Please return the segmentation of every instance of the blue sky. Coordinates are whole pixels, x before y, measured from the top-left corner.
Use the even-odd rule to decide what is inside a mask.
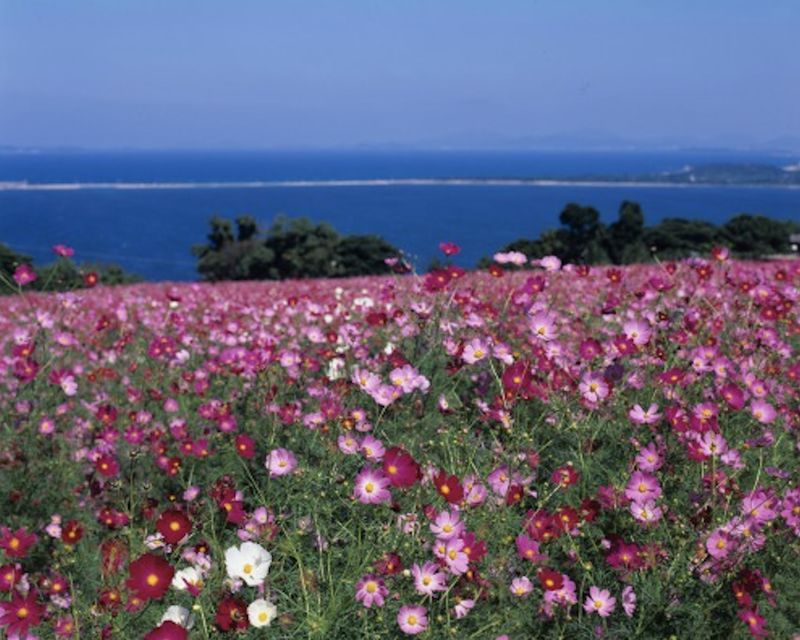
[[[787,135],[800,139],[800,1],[674,0],[655,2],[640,0],[283,0],[0,0],[0,144],[23,146],[284,148],[392,144],[419,146],[495,146],[537,144],[544,138],[575,132],[577,142],[742,146]]]

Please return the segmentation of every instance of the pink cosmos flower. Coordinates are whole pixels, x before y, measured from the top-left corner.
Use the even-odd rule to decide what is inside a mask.
[[[481,505],[486,500],[488,493],[484,485],[478,482],[476,477],[473,475],[469,475],[464,477],[463,488],[465,496],[464,499],[467,505],[471,507],[476,507]]]
[[[529,320],[529,327],[534,337],[539,340],[546,341],[550,341],[555,339],[557,335],[556,326],[556,315],[551,312],[546,312],[542,311],[532,316]]]
[[[459,599],[456,604],[454,608],[454,613],[456,618],[460,619],[466,616],[470,610],[474,607],[475,601],[471,599]]]
[[[627,617],[632,617],[636,607],[637,596],[632,586],[628,585],[622,590],[622,603],[624,612]]]
[[[631,502],[630,511],[636,520],[644,524],[651,524],[659,521],[663,514],[662,509],[657,506],[656,502],[652,500],[641,502]]]
[[[390,484],[390,480],[385,476],[381,470],[364,467],[355,478],[354,497],[364,504],[373,504],[386,503],[391,500],[391,494],[388,488]]]
[[[707,456],[722,456],[727,450],[727,443],[721,434],[710,431],[706,431],[703,435],[699,442],[700,450]]]
[[[21,264],[16,268],[12,277],[19,286],[24,286],[33,282],[39,277],[30,266],[25,264]]]
[[[270,477],[277,477],[287,475],[294,471],[297,466],[297,459],[291,451],[283,448],[279,448],[271,451],[268,455],[266,461],[266,466],[270,472]]]
[[[442,540],[448,540],[460,536],[465,527],[464,523],[460,520],[458,513],[453,511],[442,511],[436,517],[434,521],[430,526],[431,532],[438,538]]]
[[[362,603],[365,608],[369,608],[373,606],[383,607],[385,598],[389,592],[384,583],[383,579],[372,574],[367,574],[362,577],[356,585],[356,600]]]
[[[504,465],[493,470],[487,477],[487,481],[490,487],[495,494],[504,498],[508,492],[511,480],[508,466]]]
[[[636,503],[642,503],[657,499],[661,494],[661,488],[658,479],[654,476],[639,471],[635,471],[632,475],[626,488],[624,494],[628,499]]]
[[[733,549],[734,543],[730,536],[725,532],[720,529],[716,529],[709,537],[706,542],[706,549],[711,556],[717,559],[722,559],[728,556]]]
[[[510,588],[511,593],[516,596],[522,598],[526,597],[533,589],[533,584],[526,576],[514,578],[511,583]]]
[[[516,546],[518,555],[524,559],[534,563],[543,561],[547,559],[547,555],[540,553],[538,542],[526,534],[521,532],[516,539]]]
[[[562,263],[560,259],[556,256],[546,256],[538,260],[538,264],[547,271],[558,271],[561,267]]]
[[[382,460],[385,453],[385,448],[382,442],[373,436],[371,435],[366,435],[362,441],[360,447],[362,453],[363,453],[367,460],[374,462],[378,462]]]
[[[597,373],[587,372],[583,377],[579,385],[579,389],[584,399],[592,403],[596,403],[605,398],[609,395],[609,387],[603,376]]]
[[[648,472],[653,472],[658,470],[663,464],[663,459],[659,452],[655,443],[650,443],[645,447],[641,448],[635,460],[638,467],[641,471]]]
[[[500,264],[513,264],[519,266],[526,264],[528,260],[524,253],[518,252],[499,252],[494,254],[493,259]]]
[[[52,247],[52,251],[57,255],[63,257],[72,257],[74,254],[74,248],[61,244],[57,244]]]
[[[55,422],[52,418],[44,417],[40,420],[38,429],[39,433],[43,435],[50,435],[55,432],[56,426]]]
[[[474,364],[484,359],[489,355],[490,351],[489,347],[486,342],[478,338],[472,338],[464,347],[462,354],[462,359],[468,364]]]
[[[571,606],[577,603],[576,584],[565,574],[560,574],[563,584],[561,588],[557,590],[545,590],[544,594],[543,611],[548,617],[552,617],[554,605],[558,605],[567,609]]]
[[[741,511],[743,515],[754,520],[759,524],[763,524],[776,518],[777,516],[778,501],[772,494],[762,489],[758,489],[745,495],[742,500]]]
[[[416,605],[405,605],[399,609],[397,616],[397,622],[402,632],[408,635],[416,635],[426,630],[428,626],[427,610],[424,607]]]
[[[376,390],[381,384],[381,377],[363,368],[358,367],[353,370],[351,380],[361,388],[365,392],[371,393]]]
[[[637,346],[643,346],[647,344],[651,338],[652,332],[649,324],[642,320],[629,320],[624,323],[623,328],[623,332],[627,338],[633,342]]]
[[[602,590],[595,586],[591,586],[584,604],[584,610],[589,614],[595,613],[604,618],[609,616],[615,610],[616,599],[611,596],[609,590]]]
[[[655,424],[661,419],[661,415],[658,411],[658,404],[652,403],[646,411],[638,404],[637,404],[629,411],[628,416],[633,423],[638,425],[645,424]]]
[[[349,434],[343,434],[338,436],[337,442],[339,450],[346,455],[355,455],[360,449],[360,444],[358,439]]]
[[[423,565],[414,564],[411,569],[412,574],[416,591],[420,594],[431,596],[438,592],[446,590],[446,574],[440,570],[440,566],[436,563],[432,562],[427,562]]]
[[[456,575],[460,575],[467,572],[469,562],[469,556],[463,551],[464,545],[464,541],[459,538],[454,538],[449,540],[445,541],[445,552],[444,559],[448,569],[452,573]]]
[[[761,399],[752,400],[750,407],[751,413],[756,420],[763,424],[769,424],[773,422],[777,414],[773,406],[769,403]]]

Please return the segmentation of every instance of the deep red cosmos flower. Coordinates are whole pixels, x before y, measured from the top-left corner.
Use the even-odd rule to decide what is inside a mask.
[[[238,598],[229,596],[222,599],[219,603],[215,619],[216,624],[222,631],[235,630],[245,630],[249,625],[247,613],[247,606],[244,601]]]
[[[0,566],[0,591],[7,592],[12,591],[21,578],[22,578],[23,572],[20,565],[8,564]]]
[[[151,553],[146,553],[129,565],[129,577],[125,584],[129,590],[142,600],[157,599],[162,597],[169,588],[174,574],[174,568],[164,559]]]
[[[245,434],[238,434],[235,440],[235,445],[237,453],[242,457],[246,459],[252,459],[255,454],[255,442],[251,437]]]
[[[551,476],[551,482],[561,486],[562,488],[566,488],[578,482],[580,478],[580,474],[570,464],[565,464],[555,469]]]
[[[542,567],[537,572],[537,577],[543,589],[551,591],[557,591],[563,587],[563,578],[561,574],[547,567]]]
[[[83,536],[84,528],[81,523],[75,520],[70,520],[62,527],[61,540],[66,544],[73,545],[78,543]]]
[[[459,504],[463,498],[463,488],[458,479],[455,475],[448,476],[444,470],[440,470],[434,479],[434,483],[440,495],[446,499],[449,504]]]
[[[188,640],[188,633],[186,629],[173,621],[166,621],[145,635],[144,640]]]
[[[156,524],[156,529],[163,537],[168,544],[176,544],[191,532],[192,528],[192,524],[189,518],[181,511],[177,509],[171,509],[162,513]]]
[[[383,460],[383,470],[393,486],[398,487],[410,487],[419,479],[421,474],[419,465],[410,454],[400,447],[391,447],[385,454]]]
[[[107,477],[115,477],[119,471],[119,465],[117,461],[114,457],[107,454],[101,454],[95,462],[95,469],[101,474]]]
[[[400,573],[404,568],[402,560],[397,553],[390,552],[386,552],[373,565],[376,572],[382,575],[394,575]]]
[[[84,275],[84,285],[88,288],[92,288],[98,284],[99,278],[98,274],[95,272],[90,272]]]
[[[439,249],[447,256],[451,256],[456,255],[461,252],[461,247],[451,242],[439,242]]]
[[[29,548],[37,541],[37,536],[29,532],[24,528],[20,528],[13,532],[7,527],[0,527],[0,549],[3,549],[8,558],[22,558],[26,556]]]
[[[14,593],[11,600],[7,602],[0,602],[0,626],[6,627],[6,636],[10,638],[15,637],[26,638],[30,627],[38,625],[46,608],[38,603],[34,591],[25,596]]]

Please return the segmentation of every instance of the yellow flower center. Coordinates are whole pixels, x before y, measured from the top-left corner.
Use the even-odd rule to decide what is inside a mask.
[[[17,610],[17,617],[21,619],[27,618],[29,614],[29,610],[25,607],[23,606]]]
[[[269,619],[269,614],[265,611],[263,611],[258,614],[258,621],[262,623],[266,623]]]
[[[375,593],[378,589],[377,583],[373,581],[369,581],[365,586],[365,590],[369,593],[371,594]]]
[[[371,493],[375,490],[375,485],[371,482],[367,482],[364,486],[364,491],[367,493]]]
[[[417,624],[418,620],[416,615],[412,614],[410,614],[407,618],[407,623],[412,626]]]
[[[152,573],[147,576],[146,581],[147,584],[152,587],[157,585],[159,582],[159,577],[155,574],[152,574]]]
[[[243,567],[243,572],[248,575],[252,573],[253,569],[253,565],[249,563],[246,563]]]

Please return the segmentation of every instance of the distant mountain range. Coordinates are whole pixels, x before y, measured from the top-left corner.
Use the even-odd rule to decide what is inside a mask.
[[[246,150],[303,151],[323,150],[414,151],[469,150],[581,152],[615,152],[656,152],[660,151],[722,153],[730,152],[787,155],[800,155],[800,135],[786,134],[762,140],[737,139],[710,136],[702,140],[667,137],[633,138],[596,130],[576,130],[544,134],[509,135],[485,131],[465,131],[448,133],[440,136],[409,141],[366,141],[318,147],[310,145],[275,148],[264,147],[220,149],[234,151]],[[102,150],[94,147],[60,146],[17,146],[0,144],[0,153],[80,152]],[[152,148],[127,147],[102,149],[109,151],[157,151]],[[215,150],[196,147],[185,151]],[[171,148],[164,151],[180,151],[185,149]]]

